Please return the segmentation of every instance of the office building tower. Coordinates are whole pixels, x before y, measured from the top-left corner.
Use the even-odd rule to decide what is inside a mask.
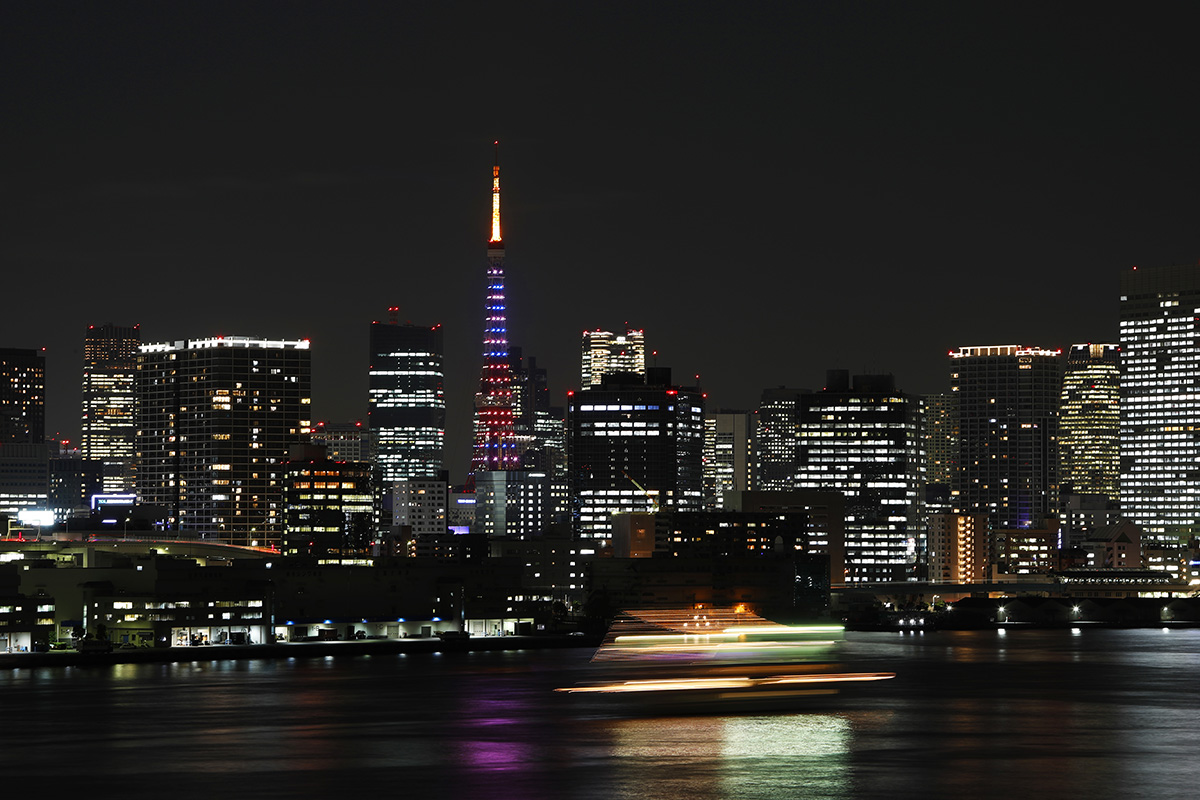
[[[1101,494],[1115,501],[1118,496],[1119,477],[1120,383],[1120,347],[1114,344],[1075,344],[1067,351],[1061,396],[1060,433],[1061,482],[1064,490],[1079,494]]]
[[[828,560],[830,581],[836,585],[844,585],[846,581],[845,544],[846,497],[841,491],[801,490],[777,491],[751,491],[735,491],[726,495],[723,510],[736,512],[781,514],[803,513],[806,518],[807,541],[806,548],[808,552],[826,556]]]
[[[86,517],[90,510],[93,497],[106,494],[103,490],[103,466],[101,462],[82,458],[79,449],[51,454],[49,461],[49,483],[48,506],[59,520],[66,520],[72,517]]]
[[[1195,320],[1200,316],[1200,264],[1151,268],[1138,267],[1122,272],[1120,282],[1120,503],[1125,516],[1143,528],[1143,544],[1170,546],[1200,534],[1200,474],[1195,469],[1200,460],[1200,333]]]
[[[600,383],[605,376],[614,373],[631,373],[644,376],[646,372],[646,355],[644,331],[628,328],[625,334],[616,334],[598,329],[591,331],[584,331],[582,341],[581,383],[583,387]]]
[[[930,514],[928,518],[928,581],[936,583],[964,583],[981,582],[988,579],[991,556],[987,515],[982,514],[968,515],[950,514]]]
[[[545,522],[552,518],[566,522],[568,515],[565,426],[563,407],[550,405],[547,369],[538,366],[534,357],[523,357],[521,347],[509,347],[512,381],[514,421],[514,440],[520,470],[532,474],[543,473],[545,477],[549,506],[538,512],[549,515]]]
[[[841,492],[845,497],[845,567],[847,583],[916,580],[919,559],[925,552],[923,493],[925,481],[925,456],[922,438],[922,404],[919,398],[898,391],[891,375],[857,375],[852,379],[847,371],[830,370],[824,390],[800,397],[798,488]]]
[[[101,463],[103,491],[107,493],[131,493],[134,488],[133,468],[136,432],[135,404],[136,400],[136,372],[138,349],[141,343],[140,326],[123,327],[107,323],[99,326],[89,326],[84,341],[83,396],[80,448],[81,458]]]
[[[568,468],[575,529],[580,538],[609,539],[612,531],[612,514],[666,510],[697,511],[703,507],[702,464],[704,397],[698,388],[671,385],[669,368],[651,368],[642,382],[629,373],[616,373],[569,395],[567,413]]]
[[[41,350],[12,348],[0,348],[0,444],[19,443],[42,445],[45,440],[45,355]]]
[[[538,366],[535,357],[523,355],[522,348],[512,345],[509,349],[509,369],[511,378],[512,404],[514,419],[514,432],[520,436],[531,436],[534,432],[538,412],[549,412],[550,402],[547,369]]]
[[[443,471],[435,476],[403,479],[395,483],[392,488],[393,495],[391,527],[407,528],[410,535],[415,537],[447,534],[449,527],[448,507],[450,489],[448,472]]]
[[[544,416],[549,411],[549,394],[546,368],[538,368],[535,357],[524,358],[521,347],[511,346],[508,351],[513,424],[512,445],[518,467],[525,468],[525,453],[530,452],[531,459],[540,460],[540,450],[536,432],[539,416]]]
[[[44,443],[18,443],[0,442],[0,513],[14,520],[24,511],[49,511],[50,475],[50,462],[51,448]]]
[[[317,421],[312,427],[310,437],[312,443],[326,447],[328,458],[338,461],[359,462],[373,462],[369,428],[360,421],[342,422]]]
[[[443,468],[446,428],[446,408],[444,386],[444,355],[443,332],[440,324],[432,327],[396,323],[394,307],[389,322],[373,322],[370,329],[369,418],[368,426],[377,479],[381,491],[404,478],[436,476]],[[334,431],[318,429],[313,436],[320,440]]]
[[[752,489],[759,491],[787,491],[796,488],[799,439],[798,416],[800,399],[808,390],[779,387],[764,390],[753,419],[753,464]]]
[[[1117,502],[1105,494],[1064,492],[1062,496],[1059,520],[1060,548],[1064,549],[1084,547],[1085,543],[1100,532],[1117,524],[1122,516]]]
[[[991,530],[1036,528],[1058,511],[1059,487],[1059,409],[1062,380],[1062,351],[1015,345],[963,347],[950,353],[951,390],[957,397],[959,428],[957,467],[952,481],[955,511],[962,514],[987,514]]]
[[[482,534],[490,538],[530,538],[541,534],[550,521],[550,479],[548,473],[532,470],[496,470],[477,473],[475,487],[475,517],[471,532]]]
[[[724,410],[707,414],[705,418],[704,467],[705,504],[707,509],[716,510],[722,508],[724,495],[734,491],[743,492],[750,488],[752,458],[750,433],[752,416],[748,412]]]
[[[373,500],[370,463],[332,460],[325,445],[299,444],[291,447],[285,469],[285,528],[281,551],[286,555],[301,555],[334,560],[340,563],[362,562],[369,556],[373,530]]]
[[[958,439],[957,424],[957,396],[954,392],[924,395],[925,413],[925,425],[924,440],[927,460],[926,473],[927,483],[949,486],[952,482]]]
[[[512,381],[507,328],[505,286],[505,251],[501,233],[498,141],[493,172],[491,230],[487,248],[487,292],[483,341],[483,359],[479,389],[475,398],[474,438],[469,485],[473,485],[475,475],[483,471],[516,469],[519,463],[515,440]]]
[[[569,520],[570,508],[568,481],[565,412],[561,406],[554,406],[536,416],[534,429],[535,449],[525,451],[521,462],[523,470],[547,473],[550,495],[548,512],[552,521],[565,523]]]
[[[278,546],[284,525],[284,488],[290,447],[308,441],[311,415],[311,356],[309,340],[272,340],[235,336],[144,344],[139,349],[137,379],[138,432],[136,486],[140,503],[164,507],[167,523],[173,530],[192,531],[204,537],[244,546]]]

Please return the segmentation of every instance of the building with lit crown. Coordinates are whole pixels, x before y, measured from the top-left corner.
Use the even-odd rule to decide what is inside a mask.
[[[1114,501],[1119,497],[1120,347],[1115,344],[1074,344],[1067,352],[1061,397],[1060,422],[1060,458],[1064,491],[1080,494],[1100,494]]]
[[[1120,416],[1120,501],[1124,515],[1142,527],[1144,544],[1170,546],[1200,534],[1200,383],[1200,264],[1151,268],[1136,267],[1120,274],[1120,357],[1121,361]]]
[[[82,459],[101,462],[103,492],[112,494],[133,492],[134,487],[133,469],[136,433],[136,373],[138,349],[141,343],[140,326],[123,327],[107,323],[99,326],[89,326],[84,338],[83,399],[80,450]]]
[[[987,514],[991,530],[1036,528],[1059,510],[1059,411],[1062,383],[1062,351],[1016,345],[962,347],[949,353],[951,390],[957,397],[959,428],[957,463],[952,483],[954,512],[962,514]]]
[[[646,356],[644,331],[630,328],[623,335],[598,329],[583,332],[582,343],[581,376],[581,386],[599,384],[605,375],[621,372],[642,375],[646,374]]]
[[[284,491],[290,446],[308,442],[311,416],[311,354],[309,341],[228,336],[140,345],[137,368],[136,488],[140,503],[158,506],[171,530],[195,531],[202,537],[245,546],[278,546],[284,525]]]

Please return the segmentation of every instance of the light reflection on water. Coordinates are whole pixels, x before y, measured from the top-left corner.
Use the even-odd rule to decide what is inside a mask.
[[[1192,731],[1200,709],[1200,630],[1066,630],[850,635],[837,654],[851,669],[895,671],[895,680],[850,688],[799,713],[672,713],[557,694],[552,690],[588,677],[590,651],[578,650],[229,662],[218,661],[19,670],[0,673],[0,709],[7,733],[0,754],[0,780],[11,790],[44,788],[47,775],[66,782],[100,778],[101,794],[130,798],[172,796],[314,797],[375,790],[415,797],[558,798],[682,798],[883,797],[1010,798],[1014,796],[1191,796],[1200,772],[1194,764]]]

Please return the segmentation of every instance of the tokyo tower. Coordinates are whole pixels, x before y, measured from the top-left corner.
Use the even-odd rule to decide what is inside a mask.
[[[501,233],[498,140],[493,171],[491,232],[487,247],[487,297],[485,303],[485,324],[483,338],[483,361],[479,389],[475,396],[474,443],[468,487],[474,487],[476,473],[487,471],[516,469],[518,465],[514,436],[513,398],[505,299],[504,247]]]

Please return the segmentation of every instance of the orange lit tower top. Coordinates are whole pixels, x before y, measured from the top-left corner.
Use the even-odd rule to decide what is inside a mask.
[[[491,234],[489,240],[489,250],[499,250],[502,258],[503,252],[500,219],[500,190],[499,175],[500,171],[498,149],[498,141],[495,141],[495,163],[493,169],[492,207]]]
[[[474,485],[474,475],[483,471],[516,469],[518,461],[514,438],[514,421],[511,367],[509,363],[505,296],[504,253],[500,223],[500,195],[498,145],[496,141],[496,155],[493,173],[491,230],[487,251],[487,293],[480,388],[475,397],[474,442],[469,486]]]

